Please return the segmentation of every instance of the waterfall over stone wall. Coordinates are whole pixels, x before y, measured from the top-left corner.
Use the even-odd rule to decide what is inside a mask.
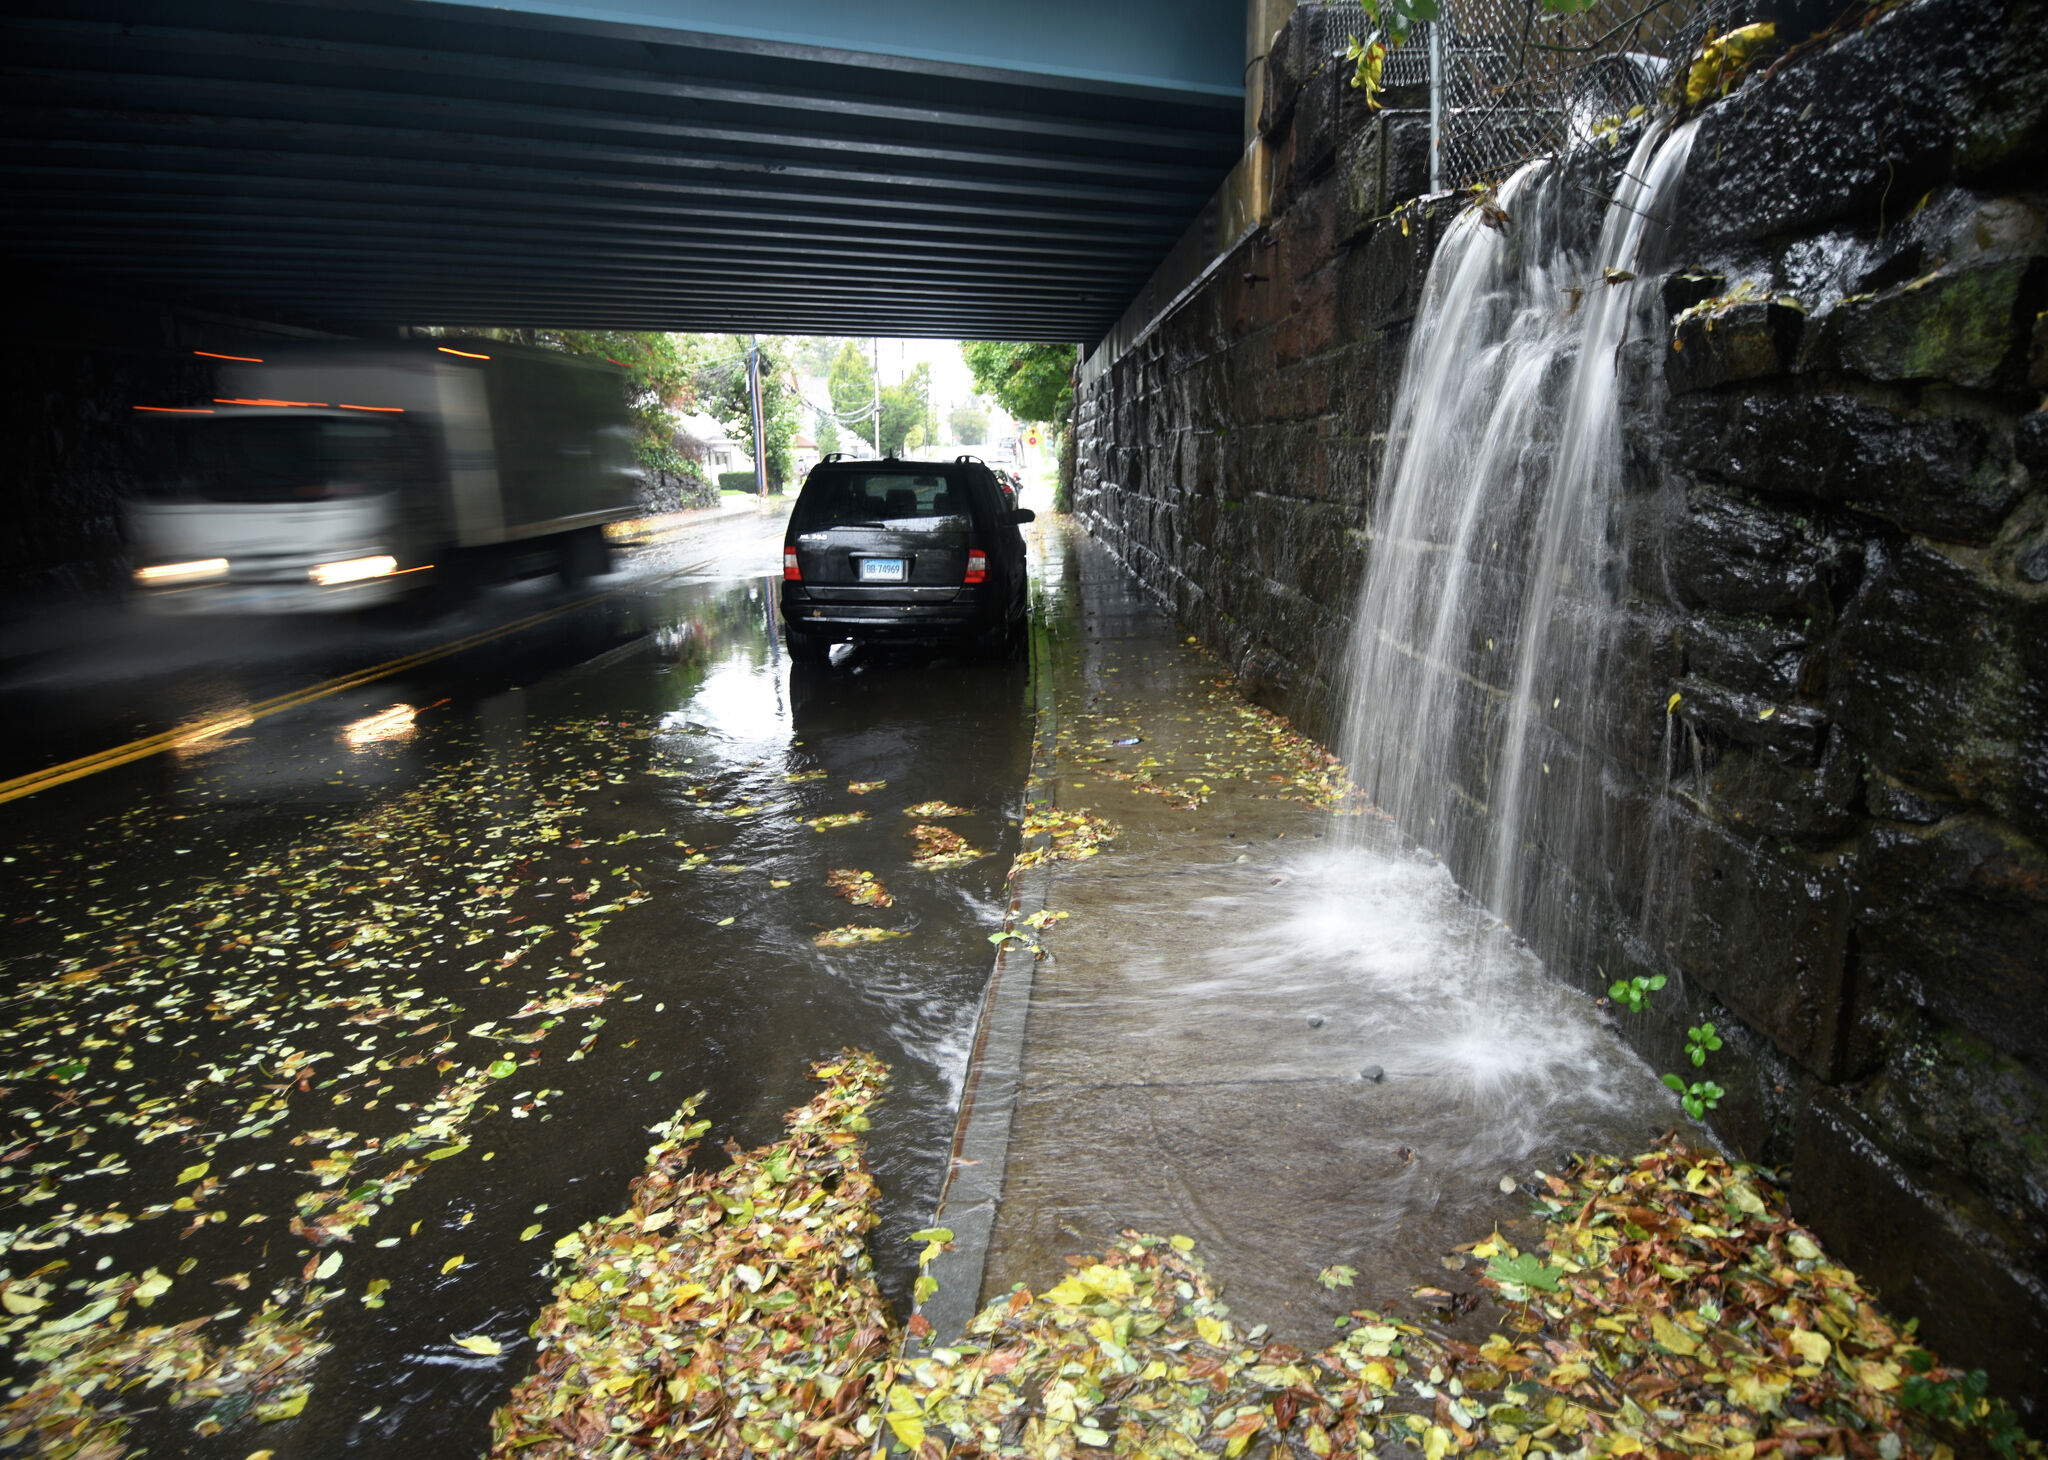
[[[1694,128],[1648,127],[1624,167],[1591,248],[1575,237],[1573,180],[1549,161],[1526,166],[1487,204],[1467,209],[1450,223],[1428,275],[1390,425],[1380,494],[1370,521],[1371,553],[1353,631],[1340,748],[1362,787],[1402,828],[1464,870],[1470,892],[1512,922],[1541,921],[1545,947],[1570,943],[1571,904],[1526,899],[1525,858],[1543,854],[1569,868],[1604,864],[1629,850],[1609,843],[1600,804],[1610,707],[1598,692],[1624,573],[1615,512],[1622,476],[1622,436],[1616,403],[1620,347],[1640,334]]]
[[[1711,1018],[1728,1038],[1709,1071],[1727,1091],[1709,1122],[1736,1149],[1791,1170],[1799,1212],[1946,1351],[1989,1369],[2004,1394],[2048,1410],[2048,832],[2048,73],[2045,0],[1909,0],[1789,57],[1697,114],[1668,235],[1631,264],[1600,241],[1610,208],[1683,144],[1623,127],[1624,148],[1592,147],[1502,187],[1505,232],[1467,211],[1470,195],[1408,203],[1426,179],[1426,117],[1369,110],[1332,67],[1289,66],[1343,47],[1341,23],[1304,4],[1267,65],[1274,218],[1079,395],[1077,509],[1088,528],[1225,661],[1244,689],[1337,746],[1351,701],[1362,711],[1349,753],[1402,822],[1564,978],[1596,997],[1621,978],[1665,976],[1668,987],[1619,1026],[1657,1070],[1686,1069],[1685,1028]],[[1421,446],[1423,420],[1468,422]],[[1376,629],[1352,652],[1362,594]],[[1443,370],[1408,368],[1441,344]]]

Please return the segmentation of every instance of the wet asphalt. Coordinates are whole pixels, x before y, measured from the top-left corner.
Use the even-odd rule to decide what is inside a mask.
[[[489,1412],[533,1359],[525,1330],[549,1295],[552,1239],[621,1206],[655,1124],[700,1090],[716,1146],[775,1139],[783,1112],[809,1097],[806,1064],[848,1044],[879,1052],[895,1073],[869,1139],[888,1205],[873,1244],[885,1289],[905,1313],[915,1250],[905,1239],[933,1210],[1017,834],[1033,719],[1025,664],[853,655],[824,670],[789,664],[773,612],[782,518],[749,512],[709,519],[575,594],[549,581],[507,587],[454,610],[329,623],[77,620],[0,666],[1,780],[199,723],[206,736],[0,804],[0,1084],[8,1087],[0,1181],[0,1268],[46,1274],[48,1311],[8,1319],[13,1384],[37,1371],[19,1348],[51,1315],[86,1310],[107,1278],[157,1272],[171,1284],[130,1326],[241,1310],[208,1330],[228,1332],[272,1297],[324,1345],[302,1415],[259,1425],[230,1399],[170,1409],[160,1388],[131,1395],[128,1440],[158,1454],[476,1456],[487,1446]],[[937,819],[985,856],[943,869],[914,865],[911,828]],[[267,713],[250,714],[303,689],[461,640],[468,648]],[[892,903],[850,906],[826,884],[838,868],[875,873]],[[818,946],[817,935],[848,925],[902,935],[853,947]],[[453,1343],[481,1333],[504,1345],[486,1358]]]

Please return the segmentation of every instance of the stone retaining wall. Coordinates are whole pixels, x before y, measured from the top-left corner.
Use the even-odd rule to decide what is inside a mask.
[[[1800,53],[1705,112],[1680,204],[1683,266],[1663,283],[1663,319],[1622,358],[1630,483],[1614,529],[1627,572],[1609,589],[1621,620],[1603,696],[1610,743],[1556,748],[1594,763],[1607,800],[1602,834],[1571,847],[1531,845],[1536,905],[1504,910],[1562,974],[1598,994],[1613,977],[1661,971],[1672,983],[1628,1032],[1659,1070],[1680,1068],[1685,1024],[1712,1017],[1731,1038],[1708,1072],[1730,1090],[1713,1123],[1753,1159],[1789,1166],[1801,1214],[1951,1356],[1990,1368],[2003,1394],[2048,1412],[2048,621],[2048,90],[2048,8],[2038,0],[1918,0]],[[1329,740],[1339,721],[1345,644],[1370,545],[1385,429],[1430,251],[1455,199],[1390,210],[1424,186],[1427,124],[1414,109],[1371,114],[1326,58],[1344,43],[1308,5],[1272,49],[1264,130],[1278,153],[1273,221],[1110,370],[1084,386],[1077,408],[1077,511],[1142,582],[1237,668],[1245,690]],[[1759,297],[1672,325],[1685,309],[1747,282]]]

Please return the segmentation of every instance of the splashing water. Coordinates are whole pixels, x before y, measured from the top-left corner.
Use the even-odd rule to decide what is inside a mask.
[[[1577,185],[1564,164],[1533,162],[1500,189],[1499,216],[1474,207],[1452,223],[1430,270],[1398,397],[1349,666],[1349,713],[1342,749],[1361,785],[1404,831],[1441,856],[1474,897],[1550,951],[1567,947],[1572,883],[1604,876],[1624,859],[1603,785],[1605,748],[1614,742],[1597,694],[1622,569],[1612,512],[1622,473],[1617,361],[1644,304],[1688,151],[1693,127],[1649,126],[1622,173],[1590,257],[1572,246],[1570,222]]]

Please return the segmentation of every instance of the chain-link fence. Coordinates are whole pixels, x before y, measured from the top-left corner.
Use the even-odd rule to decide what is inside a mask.
[[[1391,100],[1428,97],[1433,139],[1431,189],[1499,181],[1525,160],[1591,140],[1636,107],[1653,103],[1714,27],[1725,27],[1739,0],[1605,0],[1574,16],[1556,17],[1534,0],[1441,0],[1441,20],[1414,28],[1405,45],[1388,56],[1382,79]],[[1339,26],[1364,37],[1375,29],[1360,5],[1334,4],[1327,7]]]

